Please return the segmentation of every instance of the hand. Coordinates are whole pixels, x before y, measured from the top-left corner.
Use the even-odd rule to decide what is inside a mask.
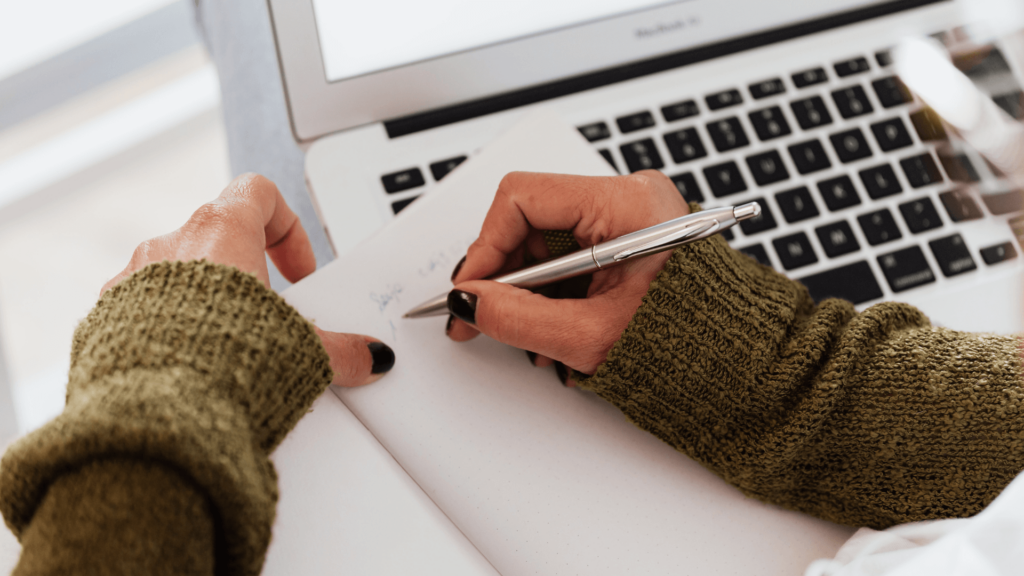
[[[543,366],[556,361],[584,373],[593,373],[626,328],[651,283],[672,252],[642,258],[593,274],[586,298],[554,300],[533,292],[494,282],[477,279],[520,268],[527,253],[539,259],[549,256],[541,231],[547,230],[570,230],[579,244],[585,248],[689,213],[689,208],[670,179],[655,171],[644,171],[625,177],[593,177],[524,173],[512,173],[503,178],[477,240],[471,245],[453,280],[458,300],[447,334],[455,341],[467,341],[481,332],[499,341],[537,354],[536,365]]]
[[[200,207],[182,227],[169,234],[148,240],[138,246],[125,270],[104,285],[101,294],[128,276],[149,264],[162,261],[184,261],[204,259],[211,262],[232,266],[253,274],[269,288],[269,275],[263,251],[268,254],[283,276],[291,282],[296,282],[316,270],[316,261],[307,235],[298,218],[289,208],[275,185],[260,175],[248,174],[240,176],[230,183],[217,199]],[[330,357],[334,378],[332,385],[357,386],[378,380],[394,363],[394,355],[390,348],[375,339],[365,336],[328,332],[316,329]]]

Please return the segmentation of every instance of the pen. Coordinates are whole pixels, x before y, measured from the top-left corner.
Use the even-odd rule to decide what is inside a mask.
[[[534,288],[604,269],[623,263],[629,260],[662,252],[721,232],[741,221],[759,216],[762,210],[756,201],[740,205],[710,209],[678,218],[602,243],[507,274],[489,280],[524,288]],[[404,318],[420,318],[448,314],[447,292],[414,308],[405,314]]]

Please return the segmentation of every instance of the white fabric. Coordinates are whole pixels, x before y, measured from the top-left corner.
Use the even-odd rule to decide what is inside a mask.
[[[1024,574],[1024,473],[1015,479],[985,510],[971,518],[927,521],[907,524],[880,531],[863,528],[848,540],[832,560],[817,560],[806,569],[805,576],[1002,576]]]

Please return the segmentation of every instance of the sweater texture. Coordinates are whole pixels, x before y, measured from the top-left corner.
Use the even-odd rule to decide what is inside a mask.
[[[329,360],[311,324],[253,276],[228,267],[202,262],[165,262],[148,266],[106,292],[75,333],[65,411],[53,421],[15,443],[0,462],[0,507],[7,525],[25,546],[16,574],[66,574],[62,567],[77,566],[83,552],[106,570],[76,572],[103,574],[259,574],[269,541],[277,497],[276,475],[268,456],[332,379]],[[106,528],[124,523],[114,539],[106,540]],[[179,531],[165,549],[161,538]],[[192,569],[175,571],[176,561]]]
[[[730,249],[720,237],[678,248],[651,286],[634,318],[593,376],[575,375],[578,382],[620,408],[628,419],[690,456],[753,497],[845,524],[884,527],[901,522],[976,514],[1024,467],[1024,398],[1019,338],[965,333],[933,327],[920,312],[904,304],[885,303],[858,314],[848,302],[830,300],[816,305],[802,286]],[[14,444],[0,463],[0,512],[24,546],[17,574],[258,574],[269,539],[277,493],[275,474],[267,456],[331,381],[330,362],[311,325],[251,275],[204,261],[151,264],[106,293],[75,334],[66,409],[60,417]]]
[[[802,285],[732,249],[719,236],[676,250],[652,285],[630,324],[593,377],[578,376],[580,384],[620,408],[629,420],[692,457],[752,497],[843,524],[881,528],[910,521],[971,516],[988,504],[1024,467],[1024,402],[1019,337],[964,333],[932,326],[923,314],[907,304],[882,303],[858,314],[851,303],[833,298],[816,305]]]

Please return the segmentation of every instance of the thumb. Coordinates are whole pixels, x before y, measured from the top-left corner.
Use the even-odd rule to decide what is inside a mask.
[[[591,373],[607,354],[608,326],[609,315],[603,308],[606,304],[600,299],[551,299],[524,289],[486,280],[475,280],[458,284],[449,296],[449,308],[455,317],[468,326],[453,326],[449,333],[455,339],[464,341],[466,331],[474,329],[500,342],[557,360],[579,371]]]
[[[330,365],[333,372],[332,385],[350,387],[368,384],[379,379],[395,365],[395,355],[392,349],[376,339],[366,336],[325,331],[318,328],[316,330],[330,358]]]

